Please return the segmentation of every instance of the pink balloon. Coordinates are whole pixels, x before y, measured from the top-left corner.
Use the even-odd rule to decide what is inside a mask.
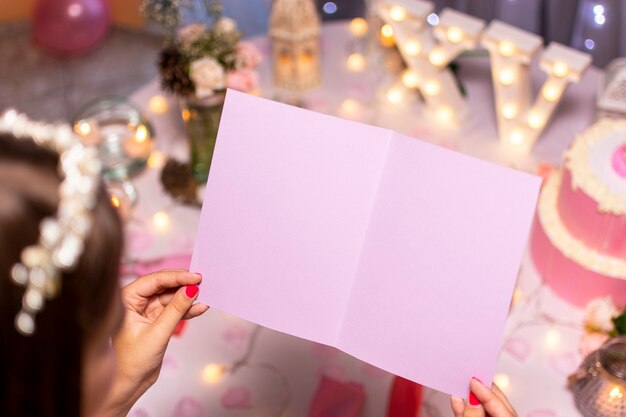
[[[35,42],[44,48],[56,53],[66,55],[74,55],[86,52],[103,40],[108,31],[110,23],[110,14],[107,0],[39,0],[35,10],[33,22],[33,34]]]

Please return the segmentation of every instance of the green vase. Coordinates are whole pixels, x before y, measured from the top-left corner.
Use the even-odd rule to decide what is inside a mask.
[[[205,99],[200,100],[196,99],[186,101],[183,106],[183,119],[185,124],[190,147],[191,158],[190,158],[193,175],[197,182],[201,184],[207,181],[214,152],[219,124],[223,107],[225,97],[225,93],[219,93]]]

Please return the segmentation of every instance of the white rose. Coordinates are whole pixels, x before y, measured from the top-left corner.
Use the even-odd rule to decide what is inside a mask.
[[[236,30],[237,26],[236,22],[232,19],[227,17],[221,17],[216,21],[214,25],[214,29],[218,32],[225,33],[230,33]]]
[[[219,90],[225,88],[225,75],[224,68],[214,58],[206,57],[192,62],[190,66],[190,77],[194,83],[197,96],[199,99],[209,97],[214,94],[215,90]]]
[[[602,298],[598,298],[590,301],[585,308],[585,326],[591,330],[604,332],[608,333],[614,330],[614,325],[612,318],[619,315],[619,310],[614,304],[610,296]]]

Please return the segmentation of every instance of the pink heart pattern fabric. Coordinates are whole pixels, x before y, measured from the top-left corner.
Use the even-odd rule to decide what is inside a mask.
[[[242,386],[230,387],[222,396],[221,399],[221,404],[223,408],[228,409],[251,409],[251,395],[249,389]]]
[[[192,397],[188,396],[183,396],[177,403],[174,408],[173,417],[204,417],[206,410],[202,404],[196,399]]]
[[[509,354],[519,362],[524,362],[527,358],[531,352],[531,347],[527,340],[521,338],[511,337],[505,341],[503,346],[503,350]]]

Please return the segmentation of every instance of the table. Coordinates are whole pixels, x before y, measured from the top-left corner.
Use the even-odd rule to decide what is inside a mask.
[[[367,398],[362,417],[384,417],[392,376],[334,349],[268,330],[215,310],[210,310],[205,315],[188,323],[170,343],[159,380],[136,405],[130,415],[136,417],[174,416],[178,417],[211,416],[306,416],[322,374],[340,381],[354,381],[363,385]],[[594,96],[602,72],[592,67],[580,83],[569,88],[551,124],[530,156],[512,154],[501,147],[496,136],[489,63],[485,56],[461,57],[460,78],[465,85],[473,112],[461,134],[434,128],[428,121],[419,118],[420,104],[416,102],[397,107],[378,99],[376,87],[384,80],[379,71],[351,72],[345,63],[356,44],[345,22],[324,25],[323,34],[323,85],[305,94],[309,108],[386,127],[481,158],[533,172],[542,164],[560,164],[562,154],[575,135],[593,120]],[[507,325],[503,351],[499,359],[496,378],[522,417],[559,417],[579,415],[566,386],[566,376],[575,369],[582,358],[577,349],[582,330],[582,311],[567,304],[544,287],[528,256],[523,261]],[[134,181],[141,196],[132,218],[127,224],[127,269],[138,273],[169,266],[186,266],[192,249],[200,210],[177,204],[162,191],[158,180],[163,153],[186,159],[187,146],[176,100],[167,96],[167,109],[154,105],[163,96],[156,79],[130,97],[153,121],[158,139],[158,153],[150,162],[150,168]],[[421,416],[429,417],[452,416],[447,395],[425,389]],[[268,39],[252,38],[267,58],[260,68],[261,94],[267,97],[276,96],[271,81]],[[165,221],[155,224],[151,218],[158,212],[166,212]],[[536,67],[532,75],[537,87],[544,78]],[[224,370],[223,365],[231,366],[239,361],[234,374]],[[347,107],[345,99],[354,100]]]

